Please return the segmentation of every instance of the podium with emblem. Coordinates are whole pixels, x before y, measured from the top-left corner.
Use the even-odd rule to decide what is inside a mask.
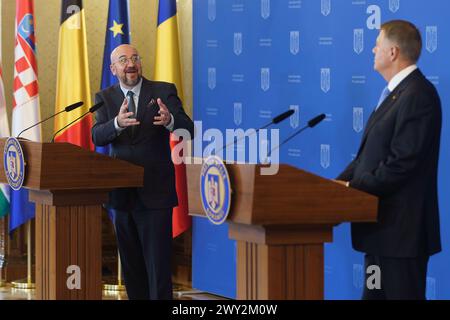
[[[14,184],[16,178],[19,184],[14,186],[18,188],[22,185],[29,190],[29,200],[36,203],[36,299],[94,299],[98,300],[102,299],[101,248],[101,222],[102,204],[107,201],[108,193],[111,189],[121,187],[135,187],[143,185],[143,168],[123,161],[89,151],[68,143],[40,143],[21,139],[19,144],[17,139],[0,139],[0,150],[4,150],[3,168],[0,172],[0,182]]]
[[[188,164],[187,171],[190,215],[206,216],[214,223],[218,224],[225,221],[229,223],[229,237],[237,241],[236,277],[237,285],[237,299],[324,299],[324,243],[333,242],[333,227],[343,222],[375,222],[377,217],[378,198],[361,191],[343,186],[335,182],[285,164],[280,164],[278,173],[274,175],[261,175],[264,165],[248,164],[223,164],[220,159],[206,159],[204,164]]]

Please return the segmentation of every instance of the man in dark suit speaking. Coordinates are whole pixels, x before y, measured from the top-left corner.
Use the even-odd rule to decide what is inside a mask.
[[[379,197],[378,223],[352,223],[352,241],[354,249],[365,253],[366,268],[371,265],[378,266],[381,273],[381,289],[371,289],[367,287],[367,273],[363,299],[425,299],[427,266],[430,256],[441,251],[437,183],[437,178],[441,125],[441,103],[436,89],[424,76],[416,65],[421,52],[422,44],[420,33],[414,25],[406,21],[397,20],[383,23],[373,51],[375,55],[374,69],[380,73],[387,82],[387,86],[383,91],[377,107],[368,120],[359,149],[355,158],[336,179],[344,181],[347,186],[362,190]]]
[[[111,54],[111,71],[119,79],[119,84],[110,87],[96,94],[95,103],[103,101],[105,106],[97,111],[95,124],[92,129],[92,138],[95,145],[100,146],[111,144],[110,155],[144,167],[144,186],[140,188],[119,188],[110,193],[108,207],[114,210],[114,223],[128,297],[132,299],[172,299],[171,265],[172,241],[172,208],[177,206],[174,166],[171,157],[169,133],[177,129],[187,129],[193,138],[194,124],[184,111],[175,86],[169,83],[150,81],[142,77],[141,59],[136,49],[130,45],[120,45]]]

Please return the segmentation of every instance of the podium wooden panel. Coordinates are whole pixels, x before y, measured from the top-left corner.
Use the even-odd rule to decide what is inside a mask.
[[[229,227],[229,238],[237,240],[237,299],[324,299],[324,254],[323,243],[333,241],[332,227],[343,222],[375,222],[377,215],[377,198],[361,191],[346,187],[332,181],[282,163],[276,175],[260,175],[260,169],[264,166],[248,164],[227,164],[232,190],[232,205],[228,219]],[[191,164],[187,166],[189,199],[189,211],[191,215],[205,216],[201,203],[200,186],[201,164]]]
[[[106,202],[109,190],[120,187],[143,186],[143,168],[123,161],[89,151],[68,143],[42,143],[20,140],[26,162],[24,187],[30,190],[29,195],[30,200],[36,203],[36,299],[95,299],[100,300],[102,296],[101,254],[101,220],[102,204]],[[69,289],[73,272],[69,266],[78,266],[80,271],[80,288]],[[7,183],[2,163],[0,174],[0,182]],[[0,150],[4,149],[5,139],[0,139]]]

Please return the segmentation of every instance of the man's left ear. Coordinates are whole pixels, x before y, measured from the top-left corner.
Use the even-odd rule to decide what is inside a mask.
[[[400,52],[400,51],[398,47],[394,46],[392,47],[391,48],[391,59],[392,61],[397,60],[398,56],[399,58]]]
[[[111,64],[110,67],[111,72],[115,77],[116,75],[116,70],[114,64]]]

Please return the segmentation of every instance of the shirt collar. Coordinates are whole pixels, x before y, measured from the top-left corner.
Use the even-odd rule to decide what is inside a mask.
[[[120,84],[120,87],[125,97],[126,96],[127,96],[128,91],[132,91],[137,98],[139,97],[143,80],[141,76],[141,78],[139,82],[138,82],[136,86],[131,89],[128,89],[122,86],[122,84]]]
[[[404,79],[414,71],[417,69],[417,65],[413,64],[405,68],[396,74],[390,81],[388,85],[388,88],[391,93]]]

